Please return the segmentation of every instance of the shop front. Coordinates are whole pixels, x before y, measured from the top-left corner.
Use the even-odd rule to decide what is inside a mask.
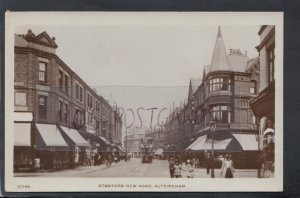
[[[14,123],[14,172],[25,171],[32,171],[34,168],[34,149],[32,145],[31,136],[31,123]]]
[[[36,150],[35,161],[40,163],[39,167],[41,170],[62,169],[72,168],[74,155],[72,150],[63,137],[59,130],[57,126],[53,124],[36,124],[36,142],[35,146]]]
[[[60,129],[61,133],[73,152],[73,156],[72,165],[73,167],[79,165],[84,165],[84,164],[86,160],[86,150],[92,147],[89,143],[89,142],[84,139],[79,133],[77,130],[70,128],[69,128],[62,126],[59,125],[58,128]]]

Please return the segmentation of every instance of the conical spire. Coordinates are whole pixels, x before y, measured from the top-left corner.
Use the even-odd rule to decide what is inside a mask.
[[[211,63],[210,71],[227,70],[229,70],[229,65],[228,61],[225,47],[222,36],[220,27],[219,25],[218,32],[215,44],[213,55]]]

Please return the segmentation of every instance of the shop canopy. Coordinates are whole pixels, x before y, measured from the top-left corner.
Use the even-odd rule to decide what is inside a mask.
[[[232,138],[227,138],[229,139],[219,140],[213,140],[214,142],[214,150],[219,151],[229,151],[227,150],[226,150],[228,146],[232,140]],[[212,148],[212,139],[207,139],[204,144],[202,148],[202,150],[211,150]]]
[[[83,147],[91,147],[91,145],[81,136],[77,130],[69,128],[63,126],[59,126],[66,135],[78,146]]]
[[[162,148],[158,148],[155,152],[154,154],[157,155],[162,155],[163,153],[163,149]]]
[[[14,123],[14,145],[17,146],[31,146],[31,124],[29,123]]]
[[[121,146],[119,145],[117,146],[118,148],[121,152],[125,152],[125,149]]]
[[[37,145],[38,148],[41,149],[49,147],[54,147],[62,149],[67,148],[68,148],[68,145],[61,134],[57,126],[52,124],[36,124],[37,130],[38,128],[38,134],[41,136],[38,136]],[[43,141],[42,143],[40,140],[40,139]]]
[[[189,150],[198,151],[202,150],[202,146],[203,147],[207,137],[207,135],[203,135],[205,136],[201,136],[196,139],[191,145],[186,148],[186,150]]]
[[[237,140],[240,144],[242,148],[243,151],[257,151],[258,149],[258,140],[257,135],[253,134],[233,134],[233,135]]]
[[[106,139],[106,138],[102,136],[98,136],[105,144],[110,145],[112,144]]]

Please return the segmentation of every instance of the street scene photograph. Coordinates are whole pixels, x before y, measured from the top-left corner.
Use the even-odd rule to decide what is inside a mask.
[[[276,178],[275,166],[275,98],[276,46],[275,41],[277,26],[272,24],[250,25],[228,25],[220,23],[209,25],[109,25],[21,25],[15,26],[13,51],[14,71],[14,86],[13,141],[13,177],[18,178],[122,178],[168,178],[177,179],[188,178],[192,180],[203,178]]]

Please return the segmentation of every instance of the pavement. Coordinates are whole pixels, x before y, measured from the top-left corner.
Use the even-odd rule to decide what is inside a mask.
[[[169,172],[169,165],[168,161],[164,160],[155,160],[151,163],[141,163],[141,160],[137,158],[131,158],[131,160],[126,162],[122,161],[118,163],[113,163],[111,167],[107,168],[105,165],[95,166],[85,166],[77,167],[73,169],[62,170],[50,172],[44,172],[22,173],[14,173],[14,177],[92,177],[142,177],[165,178],[170,177]],[[257,178],[257,170],[253,169],[236,169],[234,173],[234,178]],[[195,178],[211,178],[210,174],[207,174],[205,168],[195,168],[193,174]],[[182,165],[182,177],[187,177],[188,173],[185,169],[185,165]],[[216,178],[220,177],[220,169],[215,169],[215,176]]]

